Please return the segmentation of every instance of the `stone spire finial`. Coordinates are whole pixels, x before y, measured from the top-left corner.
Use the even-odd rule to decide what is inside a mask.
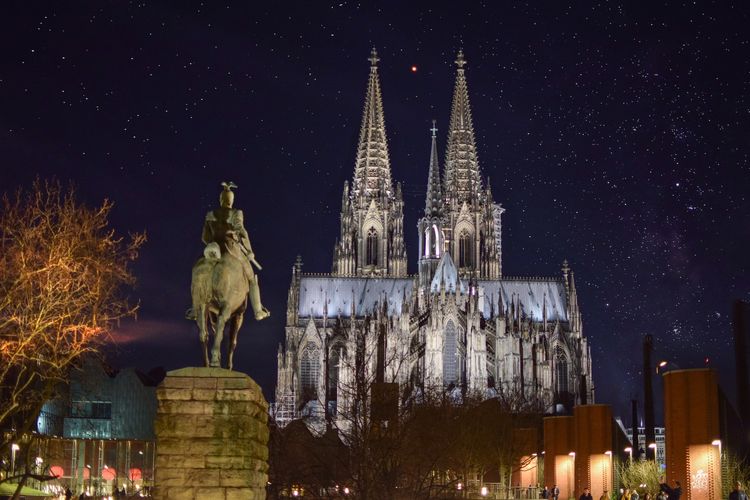
[[[459,69],[459,70],[463,70],[463,68],[466,64],[467,63],[464,57],[463,50],[459,49],[455,63]]]
[[[370,57],[367,59],[370,61],[371,65],[371,71],[375,71],[377,68],[377,64],[380,60],[377,54],[377,50],[374,46],[371,51]]]

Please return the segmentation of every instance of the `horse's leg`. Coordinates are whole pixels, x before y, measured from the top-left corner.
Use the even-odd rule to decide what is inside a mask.
[[[230,317],[229,308],[225,305],[220,311],[216,318],[213,349],[212,349],[210,366],[221,368],[221,344],[223,339],[224,329],[226,324]]]
[[[243,321],[244,315],[244,311],[237,311],[230,319],[230,340],[228,348],[228,369],[231,370],[233,369],[233,354],[237,344],[238,331],[240,330]]]
[[[195,309],[196,315],[196,321],[198,322],[199,332],[199,339],[201,343],[205,367],[209,367],[208,348],[208,327],[207,323],[208,319],[208,309],[204,304]]]

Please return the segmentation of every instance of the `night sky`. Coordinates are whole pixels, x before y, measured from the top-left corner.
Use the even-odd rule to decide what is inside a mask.
[[[566,257],[575,271],[586,335],[591,341],[598,401],[616,404],[616,413],[627,415],[627,400],[640,392],[640,341],[646,332],[655,335],[657,357],[684,367],[703,366],[705,356],[718,368],[729,392],[734,390],[730,311],[733,299],[750,299],[750,9],[747,2],[569,2],[351,2],[205,2],[9,2],[0,7],[0,192],[28,186],[37,175],[75,182],[82,199],[93,205],[108,197],[116,203],[111,223],[121,234],[145,230],[150,238],[135,268],[139,283],[132,296],[142,303],[137,322],[127,322],[115,334],[112,365],[173,368],[200,363],[196,328],[182,317],[189,304],[190,268],[202,250],[200,235],[205,212],[218,205],[219,182],[232,179],[259,262],[262,295],[273,316],[261,323],[245,322],[234,364],[257,380],[271,399],[275,385],[277,344],[283,339],[287,291],[296,254],[302,254],[307,272],[330,272],[339,219],[342,185],[351,179],[372,46],[377,46],[393,177],[404,184],[406,234],[410,272],[416,272],[416,223],[424,206],[432,118],[437,119],[439,147],[444,147],[459,47],[464,49],[481,168],[504,207],[503,268],[506,275],[558,275]]]

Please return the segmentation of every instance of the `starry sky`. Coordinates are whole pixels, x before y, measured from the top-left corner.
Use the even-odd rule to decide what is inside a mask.
[[[200,235],[204,214],[218,203],[219,182],[232,179],[262,271],[261,288],[271,319],[245,323],[234,364],[257,380],[270,399],[275,385],[277,344],[283,339],[287,289],[295,256],[301,254],[308,272],[330,272],[344,180],[351,179],[372,46],[377,46],[393,178],[403,183],[410,272],[416,272],[416,223],[425,203],[431,119],[437,120],[439,146],[444,146],[458,49],[463,47],[481,168],[504,207],[503,270],[508,275],[558,275],[566,257],[575,271],[586,335],[591,341],[598,401],[615,404],[615,413],[628,415],[628,399],[640,395],[641,339],[646,332],[655,335],[656,357],[684,367],[702,366],[707,356],[731,394],[734,389],[730,310],[733,299],[750,299],[750,6],[742,2],[235,2],[7,2],[0,9],[0,191],[30,185],[36,175],[74,182],[83,201],[93,205],[108,197],[116,203],[111,222],[121,234],[146,230],[150,239],[134,269],[139,281],[132,297],[142,302],[138,320],[125,323],[113,334],[112,365],[175,368],[200,362],[196,329],[182,317],[189,304],[190,267],[202,250]]]

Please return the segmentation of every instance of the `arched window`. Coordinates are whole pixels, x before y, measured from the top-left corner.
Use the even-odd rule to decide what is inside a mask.
[[[378,265],[378,234],[374,227],[371,227],[368,232],[366,240],[366,258],[365,265]]]
[[[433,257],[439,258],[441,254],[441,244],[440,231],[436,225],[433,225],[432,227],[434,235],[434,239],[433,244],[434,244]]]
[[[560,396],[569,392],[569,380],[567,356],[559,345],[558,347],[557,345],[555,355],[555,369],[556,391]]]
[[[303,351],[300,364],[300,378],[303,395],[306,399],[314,399],[317,395],[317,386],[320,373],[320,351],[318,347],[313,344],[308,343]]]
[[[443,354],[443,381],[445,386],[452,384],[458,384],[459,364],[459,355],[457,341],[457,334],[455,326],[453,322],[449,321],[446,327]]]
[[[431,229],[426,229],[424,236],[425,239],[424,254],[425,257],[431,257],[434,255],[433,250],[434,246],[434,242],[432,240],[431,233]]]
[[[465,230],[461,232],[458,240],[459,248],[459,268],[472,267],[473,259],[472,242],[471,235]]]
[[[328,399],[332,401],[337,399],[339,376],[339,372],[341,365],[341,353],[342,349],[341,345],[337,345],[331,349],[329,353],[328,364]]]

